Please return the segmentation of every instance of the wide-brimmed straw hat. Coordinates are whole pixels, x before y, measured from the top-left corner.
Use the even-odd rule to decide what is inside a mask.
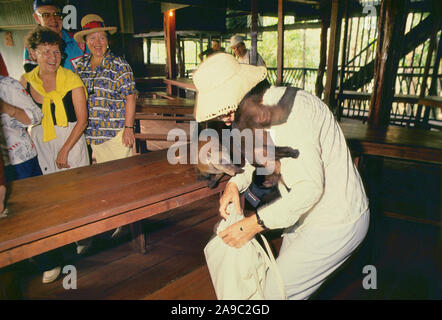
[[[266,78],[267,71],[266,67],[243,64],[240,64],[232,55],[225,53],[218,53],[205,60],[193,74],[193,80],[198,92],[196,100],[195,111],[195,119],[199,122],[206,121],[231,112],[236,110],[243,97],[254,87],[260,82]]]
[[[113,26],[109,27],[106,27],[103,20],[99,15],[93,14],[88,14],[82,18],[81,23],[82,31],[75,33],[74,37],[75,41],[82,43],[85,42],[85,36],[92,33],[103,31],[107,31],[111,34],[115,34],[118,28]]]

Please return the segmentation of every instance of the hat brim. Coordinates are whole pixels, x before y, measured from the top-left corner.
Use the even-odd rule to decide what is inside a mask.
[[[85,36],[89,34],[103,31],[107,31],[111,34],[115,34],[117,31],[117,27],[103,27],[101,28],[96,28],[85,30],[80,31],[74,34],[74,39],[76,42],[83,43],[85,42]]]
[[[240,64],[239,71],[226,82],[206,92],[198,92],[196,100],[194,115],[197,122],[201,122],[210,120],[222,115],[224,115],[236,110],[243,97],[255,86],[266,78],[267,70],[265,66],[257,66],[245,64]]]

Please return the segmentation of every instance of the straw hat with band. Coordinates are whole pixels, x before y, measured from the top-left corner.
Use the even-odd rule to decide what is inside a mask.
[[[236,110],[239,104],[245,95],[260,82],[266,78],[267,72],[266,67],[243,64],[240,64],[232,55],[224,53],[219,53],[205,60],[193,74],[193,80],[198,92],[196,100],[195,111],[195,119],[199,122],[206,121],[231,112]]]
[[[89,14],[84,16],[81,21],[82,31],[75,33],[74,37],[75,41],[82,43],[85,42],[85,36],[92,33],[103,31],[107,31],[111,34],[115,34],[118,28],[113,26],[111,27],[105,27],[103,19],[99,15],[93,14]]]

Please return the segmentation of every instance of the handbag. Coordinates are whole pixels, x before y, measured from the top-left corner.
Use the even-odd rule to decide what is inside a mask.
[[[231,203],[227,209],[230,213],[227,219],[220,221],[216,227],[216,234],[208,243],[204,249],[205,258],[216,294],[218,300],[260,300],[264,299],[264,288],[267,270],[270,269],[275,275],[281,295],[281,299],[286,299],[286,295],[284,285],[276,262],[269,245],[265,237],[260,235],[266,249],[265,251],[255,238],[252,239],[240,248],[231,247],[224,242],[217,234],[229,226],[243,219],[244,216],[235,212],[234,207]]]

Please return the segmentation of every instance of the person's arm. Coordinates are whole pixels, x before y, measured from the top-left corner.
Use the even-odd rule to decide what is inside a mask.
[[[5,88],[8,92],[7,97],[7,101],[0,99],[0,112],[6,113],[12,118],[17,119],[17,124],[26,127],[36,124],[40,122],[43,116],[41,110],[34,102],[31,97],[29,93],[24,90],[23,84],[27,85],[26,84],[26,80],[22,77],[21,81],[19,82],[11,78],[7,83]]]
[[[136,103],[136,94],[131,94],[126,97],[125,118],[125,127],[123,132],[122,143],[127,147],[131,147],[133,146],[135,142],[134,131],[135,113]]]
[[[87,102],[84,87],[78,87],[72,90],[72,98],[77,121],[71,133],[59,152],[56,160],[56,164],[59,169],[66,168],[70,168],[68,161],[68,156],[70,151],[77,142],[82,135],[87,126],[88,120]]]
[[[122,58],[122,63],[121,67],[117,81],[120,94],[126,101],[125,110],[125,121],[124,123],[125,127],[123,130],[122,143],[127,147],[131,147],[135,142],[134,129],[136,102],[137,91],[135,85],[135,81],[133,73],[131,68],[129,64]]]
[[[11,117],[16,119],[25,125],[29,125],[31,124],[31,120],[23,109],[20,108],[12,105],[6,102],[0,98],[0,111],[1,113],[5,113]]]

